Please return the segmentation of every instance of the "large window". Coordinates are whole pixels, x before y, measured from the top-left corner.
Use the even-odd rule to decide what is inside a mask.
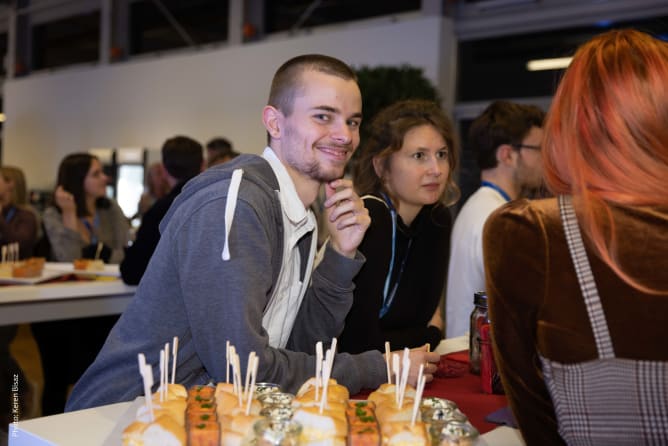
[[[227,40],[228,28],[228,0],[163,0],[158,4],[151,0],[139,0],[131,3],[130,8],[130,54],[137,54],[160,51],[194,45],[208,44]]]
[[[95,62],[99,60],[100,14],[96,12],[72,16],[66,18],[37,25],[32,28],[33,69],[51,68],[86,62]]]
[[[527,71],[528,60],[571,56],[577,47],[596,35],[613,28],[633,27],[651,33],[660,38],[668,40],[668,16],[639,21],[615,23],[613,22],[600,22],[587,27],[570,28],[553,31],[461,42],[459,46],[458,83],[458,102],[464,102],[505,98],[521,98],[553,95],[563,70]]]
[[[312,0],[286,0],[284,1],[267,1],[265,5],[265,29],[267,33],[290,30],[296,25],[300,27],[310,27],[336,23],[404,12],[421,10],[421,0],[394,0],[374,1],[342,0],[325,0],[317,3]]]

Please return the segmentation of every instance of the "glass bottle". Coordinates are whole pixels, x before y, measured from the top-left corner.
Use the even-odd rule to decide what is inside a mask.
[[[484,324],[489,324],[487,298],[486,292],[482,291],[474,293],[474,309],[471,314],[470,319],[469,342],[469,353],[470,371],[474,374],[480,374],[480,327]]]

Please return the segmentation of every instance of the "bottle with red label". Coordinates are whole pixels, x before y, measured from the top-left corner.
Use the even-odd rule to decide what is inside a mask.
[[[480,374],[480,329],[483,324],[489,324],[488,314],[487,297],[486,293],[482,291],[474,293],[474,309],[471,314],[470,319],[469,342],[469,361],[471,374]]]

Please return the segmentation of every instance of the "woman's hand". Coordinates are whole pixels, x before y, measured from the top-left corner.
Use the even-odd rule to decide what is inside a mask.
[[[55,191],[54,196],[54,201],[61,211],[63,223],[64,226],[80,233],[85,243],[90,243],[90,236],[87,232],[82,224],[77,217],[76,204],[73,195],[65,190],[62,186],[58,186]]]
[[[76,204],[73,195],[65,190],[62,186],[58,186],[55,191],[54,196],[54,200],[57,205],[60,209],[63,215],[67,214],[72,213],[76,216]]]
[[[408,376],[408,384],[416,387],[419,376],[418,374],[420,365],[423,365],[423,372],[426,382],[432,381],[434,373],[437,371],[440,360],[440,356],[438,353],[427,351],[428,343],[423,346],[415,348],[409,350],[409,357],[411,365]],[[402,358],[404,354],[402,350],[392,352]]]

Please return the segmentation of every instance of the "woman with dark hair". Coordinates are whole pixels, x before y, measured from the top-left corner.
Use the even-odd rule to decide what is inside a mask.
[[[53,260],[61,262],[69,262],[81,257],[90,258],[97,256],[108,263],[119,263],[123,257],[123,248],[127,245],[129,224],[118,204],[106,197],[106,190],[109,178],[104,173],[100,161],[92,155],[85,153],[75,153],[65,157],[59,166],[57,185],[54,194],[54,206],[47,208],[44,213],[44,227],[51,246],[51,255]]]
[[[367,260],[355,279],[354,303],[347,317],[344,330],[339,339],[340,350],[355,353],[375,349],[383,351],[385,342],[389,340],[391,350],[424,346],[427,342],[434,349],[442,337],[444,325],[440,303],[443,293],[448,261],[451,217],[447,207],[457,200],[459,192],[452,175],[457,163],[457,150],[452,125],[436,103],[423,100],[403,100],[383,109],[372,122],[369,137],[361,152],[353,176],[356,189],[363,199],[371,217],[371,224],[359,248]]]
[[[577,444],[600,445],[625,444],[668,444],[668,259],[668,44],[636,30],[621,30],[598,35],[578,49],[557,90],[544,128],[543,159],[547,186],[558,198],[508,203],[489,217],[484,232],[484,251],[493,344],[503,386],[527,445]]]
[[[43,216],[45,234],[50,244],[50,260],[61,262],[71,262],[78,258],[102,258],[105,262],[118,263],[123,259],[123,248],[127,245],[129,224],[118,204],[105,196],[109,178],[103,172],[101,163],[96,157],[86,153],[75,153],[65,157],[59,166],[57,184],[54,194],[54,205],[46,209]],[[84,371],[93,361],[118,317],[114,316],[98,317],[38,323],[32,324],[32,329],[41,353],[45,381],[42,406],[43,415],[49,415],[63,412],[69,386],[75,383]]]

